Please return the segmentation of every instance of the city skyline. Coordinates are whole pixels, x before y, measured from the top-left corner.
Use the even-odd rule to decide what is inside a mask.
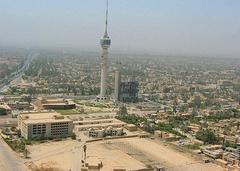
[[[170,2],[154,0],[149,1],[143,0],[138,0],[126,1],[128,0],[117,1],[111,0],[110,33],[114,43],[110,51],[114,52],[132,53],[135,52],[155,54],[188,56],[191,55],[195,56],[234,57],[240,58],[240,52],[238,45],[240,42],[240,23],[238,19],[240,15],[239,9],[240,5],[239,1],[215,0],[210,2],[206,0],[200,2],[185,0],[180,2],[175,0]],[[0,29],[0,45],[22,47],[70,48],[89,51],[100,51],[99,39],[104,32],[102,25],[104,21],[105,2],[95,0],[89,1],[73,1],[69,3],[62,1],[37,1],[33,2],[25,0],[20,2],[16,1],[0,1],[1,11],[0,19],[3,23]]]
[[[0,0],[0,20],[2,24],[0,28],[0,171],[45,171],[50,170],[93,171],[139,171],[143,170],[154,171],[200,171],[204,170],[211,171],[240,170],[240,47],[240,29],[239,12],[240,2],[223,0],[203,0],[199,1],[187,0],[149,0],[104,0],[78,1],[50,0],[32,1],[28,0],[4,2]]]

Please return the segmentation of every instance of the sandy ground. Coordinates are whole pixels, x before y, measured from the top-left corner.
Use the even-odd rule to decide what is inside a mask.
[[[136,160],[127,154],[120,150],[115,148],[111,148],[108,144],[101,142],[97,143],[94,143],[87,146],[88,150],[88,155],[91,156],[96,156],[103,162],[103,166],[102,170],[107,171],[111,171],[115,168],[124,168],[129,170],[133,170],[144,169],[145,167],[145,165],[137,160]]]
[[[60,170],[69,171],[69,169],[76,170],[80,170],[81,162],[83,158],[82,147],[83,143],[75,141],[67,140],[68,141],[55,142],[36,145],[30,146],[28,148],[31,152],[30,156],[31,158],[28,163],[32,162],[39,167],[39,166],[44,165],[48,165],[52,167]],[[107,148],[103,142],[98,142],[87,145],[87,157],[96,157],[103,162],[103,166],[102,170],[106,171],[110,171],[114,168],[127,168],[133,170],[145,168],[144,164],[134,159],[125,153],[119,150],[114,150]]]
[[[168,171],[223,171],[223,169],[212,163],[206,164],[199,160],[195,159],[189,155],[184,154],[164,145],[164,144],[147,139],[133,138],[127,138],[129,139],[124,139],[105,141],[101,141],[87,144],[87,156],[96,157],[103,162],[103,166],[102,170],[106,171],[110,171],[114,168],[127,168],[128,170],[132,170],[141,169],[145,168],[145,164],[159,164],[167,167]],[[54,168],[58,168],[65,171],[69,171],[69,169],[73,169],[71,171],[80,170],[81,163],[82,157],[83,159],[82,147],[84,143],[70,140],[55,142],[29,146],[30,154],[31,158],[28,162],[32,161],[38,166],[43,164],[50,165]]]
[[[118,140],[118,141],[130,144],[132,146],[142,151],[147,157],[157,161],[168,168],[169,171],[218,171],[222,171],[224,170],[220,167],[216,165],[211,163],[207,164],[203,163],[199,160],[197,160],[192,157],[188,155],[186,155],[168,147],[160,143],[157,143],[147,139],[127,139],[123,141],[122,140]]]
[[[73,154],[75,150],[76,152],[75,148],[80,144],[76,141],[68,140],[64,140],[66,141],[53,142],[35,145],[29,146],[27,147],[30,152],[30,159],[28,163],[32,162],[36,165],[38,166],[46,164],[56,169],[70,171],[68,170],[72,168],[73,160],[74,162]]]

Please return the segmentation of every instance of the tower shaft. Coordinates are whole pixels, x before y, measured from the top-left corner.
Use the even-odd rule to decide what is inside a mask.
[[[101,79],[100,96],[100,100],[106,100],[107,97],[106,96],[107,78],[108,66],[108,49],[109,49],[111,44],[111,40],[108,35],[108,0],[107,0],[106,17],[105,28],[105,32],[103,37],[100,42],[102,48],[101,61]]]
[[[106,98],[106,93],[107,79],[108,63],[108,50],[107,48],[103,48],[102,50],[101,63],[101,82],[100,97],[101,98],[103,99]]]

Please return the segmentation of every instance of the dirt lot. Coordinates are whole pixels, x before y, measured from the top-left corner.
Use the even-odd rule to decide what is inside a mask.
[[[199,160],[195,159],[189,155],[179,152],[169,147],[166,147],[163,143],[158,143],[148,139],[132,138],[124,139],[105,141],[101,141],[92,143],[87,145],[87,156],[96,157],[103,162],[103,166],[102,170],[106,171],[110,171],[114,168],[127,168],[128,170],[132,170],[141,169],[146,167],[146,165],[155,165],[159,164],[168,168],[169,171],[223,171],[223,169],[214,164],[207,164],[203,163]],[[39,167],[42,165],[47,165],[48,167],[57,168],[60,170],[64,170],[69,171],[69,169],[76,170],[80,169],[82,157],[83,159],[82,147],[84,143],[79,142],[70,140],[65,140],[67,141],[55,142],[31,146],[29,147],[31,159],[29,161],[33,162],[35,167]]]
[[[121,140],[115,141],[117,142],[121,142],[127,144],[133,148],[134,148],[140,151],[144,154],[145,154],[145,157],[151,160],[159,163],[167,167],[169,171],[206,171],[204,170],[211,171],[223,171],[223,169],[214,164],[209,163],[209,164],[202,163],[200,160],[195,159],[189,155],[182,153],[168,147],[167,147],[161,143],[157,143],[147,139],[138,139],[134,138],[132,139],[127,139],[123,141]]]

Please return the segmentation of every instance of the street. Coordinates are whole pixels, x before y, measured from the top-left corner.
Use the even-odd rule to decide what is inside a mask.
[[[10,147],[6,144],[2,138],[1,136],[0,138],[0,171],[23,171],[23,163],[20,157],[15,154]]]
[[[28,67],[34,58],[35,58],[39,55],[37,53],[29,55],[27,60],[25,62],[22,68],[17,71],[18,72],[12,73],[10,78],[8,78],[8,83],[5,85],[0,85],[0,92],[4,92],[7,91],[10,85],[13,80],[16,80],[16,82],[20,82],[19,81],[22,76],[24,72]]]

